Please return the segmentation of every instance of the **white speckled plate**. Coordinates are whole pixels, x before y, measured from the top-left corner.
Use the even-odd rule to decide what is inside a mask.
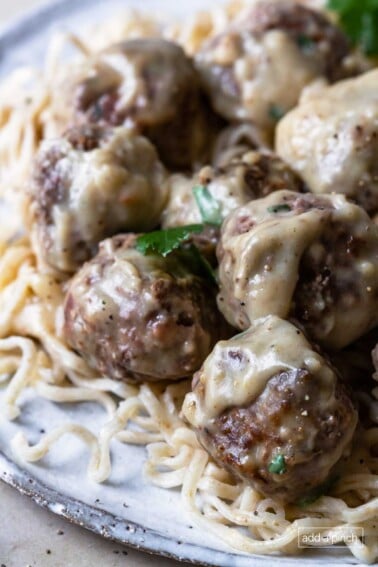
[[[95,431],[106,417],[100,408],[92,404],[72,405],[58,405],[36,398],[29,391],[22,396],[23,411],[20,419],[13,423],[0,419],[0,478],[22,492],[31,496],[37,503],[66,518],[108,538],[147,551],[196,563],[229,567],[281,565],[357,564],[355,560],[340,550],[320,554],[313,552],[297,558],[248,556],[236,553],[210,534],[197,529],[181,506],[179,492],[162,490],[146,483],[141,475],[145,453],[143,448],[128,446],[115,442],[112,447],[113,471],[110,480],[102,486],[87,481],[86,470],[89,453],[80,440],[63,438],[41,462],[36,464],[16,463],[10,448],[10,441],[16,433],[23,431],[30,442],[37,442],[42,430],[47,431],[73,418]],[[39,64],[44,58],[49,36],[57,29],[78,29],[109,14],[113,7],[135,7],[148,13],[166,14],[167,18],[182,17],[193,11],[216,5],[220,0],[122,0],[59,0],[45,6],[4,29],[0,35],[0,77],[22,64]],[[3,395],[0,388],[0,402]]]

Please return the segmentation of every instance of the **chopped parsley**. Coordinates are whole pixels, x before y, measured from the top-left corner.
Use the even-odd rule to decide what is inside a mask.
[[[196,203],[201,214],[202,219],[204,223],[219,226],[222,224],[222,218],[220,206],[218,202],[211,194],[208,188],[204,185],[200,185],[193,188],[193,193]]]
[[[273,213],[286,212],[290,212],[291,210],[290,206],[286,204],[280,204],[272,206],[271,206],[267,208],[268,212]]]
[[[143,254],[155,253],[165,257],[178,248],[194,233],[201,233],[204,227],[202,224],[194,224],[180,227],[168,228],[169,229],[155,231],[139,236],[136,241],[136,249]]]
[[[338,475],[331,477],[320,485],[311,490],[307,495],[295,503],[301,507],[305,507],[313,503],[321,497],[329,492],[339,479]]]
[[[281,454],[277,454],[272,460],[269,465],[267,470],[271,473],[280,475],[285,473],[287,469],[286,470],[285,457]]]
[[[304,52],[310,52],[314,49],[315,43],[312,39],[305,35],[301,34],[299,34],[296,39],[298,47]]]
[[[269,116],[272,120],[277,121],[278,121],[285,115],[285,111],[282,108],[275,104],[271,104],[269,108]]]
[[[360,45],[365,54],[370,55],[378,55],[378,0],[328,0],[327,4],[327,8],[337,14],[340,25],[354,45]]]
[[[177,249],[180,254],[182,259],[189,266],[193,272],[207,279],[213,284],[218,285],[215,272],[210,264],[197,247],[193,244],[184,246],[191,234],[203,232],[204,225],[200,224],[196,224],[156,231],[139,236],[136,241],[136,249],[144,255],[153,254],[157,254],[165,257]]]

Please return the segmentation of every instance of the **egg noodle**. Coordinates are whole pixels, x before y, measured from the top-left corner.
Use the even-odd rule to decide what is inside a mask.
[[[96,482],[105,482],[111,473],[111,448],[113,440],[146,446],[145,475],[150,482],[166,489],[180,488],[184,505],[200,527],[210,531],[234,549],[249,553],[270,554],[277,553],[298,554],[298,533],[312,535],[322,531],[323,542],[344,542],[356,558],[369,563],[378,558],[378,460],[370,449],[378,446],[378,388],[374,389],[371,397],[365,396],[375,428],[365,429],[360,426],[351,457],[345,461],[343,475],[332,488],[331,495],[323,496],[305,506],[283,505],[269,498],[265,498],[244,483],[235,481],[227,472],[217,466],[199,444],[195,434],[180,417],[181,402],[191,386],[188,380],[168,385],[158,384],[129,385],[98,375],[74,352],[68,348],[62,337],[62,308],[66,283],[41,270],[29,239],[7,213],[7,223],[3,222],[0,246],[0,384],[3,389],[2,416],[15,421],[22,412],[21,393],[31,387],[38,396],[58,403],[95,402],[104,408],[104,423],[97,435],[77,423],[66,424],[44,434],[36,445],[31,446],[21,433],[12,440],[12,449],[19,458],[29,461],[40,461],[58,439],[66,435],[75,435],[91,449],[87,475]],[[163,28],[147,17],[132,13],[97,27],[95,32],[82,37],[61,34],[54,38],[43,70],[19,69],[2,85],[0,93],[0,180],[2,198],[17,211],[16,220],[25,216],[24,192],[30,175],[32,161],[40,140],[57,134],[51,103],[56,76],[65,71],[61,53],[68,44],[76,49],[78,58],[83,58],[110,43],[124,38],[159,35],[176,40],[192,55],[205,39],[223,29],[228,20],[241,8],[243,2],[239,0],[224,8],[196,15],[183,26],[175,25]],[[238,144],[238,132],[232,131],[232,140]],[[249,134],[241,130],[239,139]]]

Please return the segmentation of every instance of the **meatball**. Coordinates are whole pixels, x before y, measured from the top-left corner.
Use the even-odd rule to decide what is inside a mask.
[[[335,370],[310,344],[295,326],[274,316],[269,316],[254,322],[247,331],[228,340],[219,342],[194,377],[193,392],[186,396],[182,413],[196,430],[201,443],[218,463],[262,493],[287,502],[298,500],[332,475],[335,465],[348,450],[357,422],[357,413]]]
[[[196,65],[205,88],[210,95],[214,107],[221,115],[230,120],[250,120],[264,128],[273,128],[276,122],[283,114],[296,105],[302,89],[316,79],[322,77],[334,81],[343,76],[343,60],[349,51],[349,45],[343,33],[322,14],[297,3],[287,0],[279,1],[269,0],[257,2],[230,25],[226,31],[210,39],[199,52],[196,58]]]
[[[216,202],[219,208],[219,218],[222,219],[239,206],[270,193],[285,188],[300,192],[304,187],[303,183],[279,157],[267,151],[251,151],[232,161],[223,167],[204,167],[195,177],[189,177],[178,174],[171,176],[169,199],[163,215],[162,225],[166,228],[201,222],[202,218],[200,211],[193,194],[193,188],[198,185],[206,187]],[[196,242],[200,239],[199,246],[209,251],[214,248],[219,238],[219,230],[209,226],[203,234],[193,237]]]
[[[324,195],[300,194],[284,190],[273,193],[266,198],[257,200],[235,210],[223,223],[221,237],[217,252],[219,263],[220,292],[218,298],[218,305],[230,323],[241,329],[246,329],[256,319],[271,314],[296,320],[314,341],[330,349],[343,348],[367,332],[378,323],[378,228],[363,209],[349,202],[341,195]]]
[[[96,253],[98,243],[104,238],[121,231],[150,230],[158,223],[167,195],[167,175],[163,166],[158,159],[155,149],[145,138],[136,135],[122,127],[114,128],[89,125],[70,129],[61,139],[43,141],[36,159],[31,191],[34,239],[37,253],[45,264],[59,271],[72,272]]]
[[[372,215],[378,214],[378,162],[376,158],[378,154],[378,98],[377,94],[378,70],[374,70],[357,78],[347,80],[303,98],[299,106],[287,115],[280,123],[277,130],[276,144],[278,153],[304,178],[312,192],[321,194],[334,192],[342,193],[360,205]]]
[[[65,105],[71,106],[74,99],[74,113],[73,120],[117,126],[125,124],[133,126],[156,145],[161,159],[171,168],[187,168],[210,153],[213,133],[217,121],[200,89],[198,80],[193,64],[179,45],[162,39],[130,39],[112,46],[94,55],[85,63],[73,71],[73,77],[63,89],[67,93],[63,100],[68,99]],[[62,106],[58,100],[56,106]]]
[[[101,243],[98,255],[80,269],[73,279],[67,292],[64,307],[64,335],[69,345],[83,356],[90,366],[113,379],[135,382],[144,381],[173,380],[192,375],[200,366],[226,328],[224,321],[216,307],[214,287],[207,280],[192,272],[185,256],[178,253],[171,254],[165,258],[153,255],[143,256],[135,247],[135,234],[116,236]]]

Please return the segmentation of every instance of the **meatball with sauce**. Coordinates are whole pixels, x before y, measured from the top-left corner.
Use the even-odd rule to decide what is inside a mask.
[[[89,365],[110,378],[132,382],[166,380],[174,380],[192,375],[200,366],[219,338],[224,337],[223,331],[227,331],[225,323],[216,306],[214,285],[192,271],[187,258],[178,252],[167,256],[143,255],[135,247],[136,235],[117,235],[101,243],[98,255],[80,269],[71,282],[66,296],[64,308],[64,334],[69,345],[81,354]]]
[[[167,174],[154,148],[147,139],[136,135],[123,127],[115,128],[90,125],[70,129],[62,138],[43,142],[37,155],[31,189],[34,240],[37,254],[47,266],[63,272],[73,272],[84,262],[96,253],[98,243],[106,237],[121,231],[150,230],[158,224],[167,196]]]
[[[149,138],[156,146],[160,157],[167,166],[180,169],[190,168],[193,162],[206,158],[210,153],[214,127],[215,132],[217,120],[200,89],[198,78],[192,63],[179,45],[162,39],[133,39],[116,44],[94,55],[80,67],[73,71],[73,77],[63,89],[70,101],[74,100],[74,111],[71,120],[117,126],[128,125]],[[56,110],[59,115],[59,99]],[[61,109],[64,116],[66,109]]]
[[[205,167],[194,177],[183,176],[179,174],[171,176],[168,202],[163,214],[162,224],[164,228],[180,226],[202,222],[201,212],[194,196],[193,188],[199,186],[205,187],[216,205],[219,223],[230,213],[238,207],[254,199],[260,198],[280,189],[290,189],[294,191],[300,191],[304,190],[304,184],[296,174],[279,158],[274,154],[268,151],[251,151],[233,160],[223,167]],[[219,228],[209,225],[202,234],[193,237],[200,249],[208,255],[214,248],[219,238]]]
[[[364,208],[372,215],[378,214],[378,96],[377,92],[378,70],[374,70],[357,78],[347,80],[304,97],[300,104],[279,123],[276,140],[277,151],[307,183],[312,192],[319,194],[336,192],[344,194]]]
[[[231,324],[241,329],[247,329],[254,320],[272,314],[285,318],[289,317],[297,321],[314,341],[329,349],[343,348],[366,333],[378,324],[378,228],[362,208],[349,202],[341,195],[324,195],[300,194],[282,190],[238,208],[223,223],[221,237],[217,251],[219,263],[220,292],[218,298],[218,306]]]
[[[196,56],[196,64],[204,86],[211,97],[214,108],[227,119],[241,121],[249,120],[264,128],[272,129],[279,118],[296,104],[302,89],[316,79],[323,78],[333,81],[340,79],[344,73],[343,60],[349,53],[348,42],[342,31],[330,22],[325,15],[290,0],[275,1],[271,0],[257,2],[232,23],[226,31],[210,39]]]
[[[224,166],[216,167],[206,166],[194,177],[184,176],[179,174],[171,176],[169,199],[163,215],[163,227],[182,226],[186,224],[201,222],[201,214],[193,193],[193,188],[198,185],[205,186],[219,206],[221,220],[238,207],[254,199],[264,197],[273,192],[282,189],[288,189],[299,192],[304,189],[304,185],[300,178],[276,155],[266,150],[245,152],[240,158],[234,159]]]
[[[265,495],[286,502],[297,501],[333,476],[335,466],[348,452],[357,422],[357,413],[346,390],[332,366],[317,352],[295,326],[274,316],[269,316],[254,322],[247,331],[228,340],[219,342],[193,379],[193,392],[186,396],[183,407],[183,415],[195,429],[201,443],[218,463]]]

